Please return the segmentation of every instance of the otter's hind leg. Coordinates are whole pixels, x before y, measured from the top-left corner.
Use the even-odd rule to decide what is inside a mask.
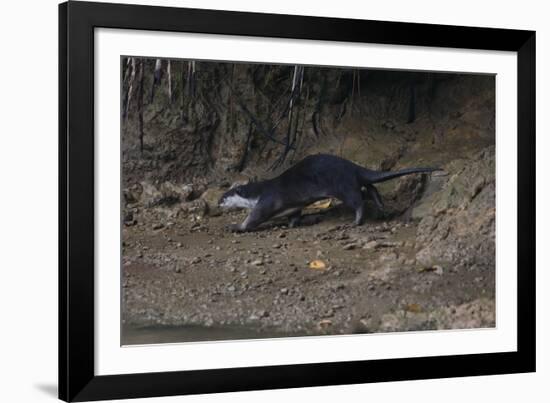
[[[354,225],[362,225],[364,221],[365,213],[365,209],[364,202],[361,191],[359,190],[357,191],[351,192],[347,194],[340,198],[345,205],[355,211],[355,216]]]
[[[368,197],[373,200],[377,208],[381,211],[383,211],[383,203],[380,195],[377,189],[374,185],[369,184],[364,188],[366,188],[366,192]]]

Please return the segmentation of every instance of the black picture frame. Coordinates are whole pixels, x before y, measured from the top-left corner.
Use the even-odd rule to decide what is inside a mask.
[[[535,32],[517,30],[295,16],[147,6],[80,2],[67,2],[59,5],[59,398],[66,401],[81,401],[330,385],[527,372],[535,371]],[[518,284],[517,351],[513,352],[290,365],[97,376],[94,372],[94,29],[98,27],[318,40],[510,51],[517,52],[518,160],[518,250],[517,273]]]

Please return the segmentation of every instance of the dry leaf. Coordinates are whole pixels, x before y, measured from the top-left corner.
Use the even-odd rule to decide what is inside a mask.
[[[329,319],[324,319],[318,322],[318,327],[322,329],[328,328],[328,327],[332,325],[332,321]]]
[[[405,309],[406,309],[406,311],[414,313],[420,313],[422,310],[421,306],[419,304],[413,303],[412,304],[408,304]]]
[[[310,262],[309,263],[309,268],[316,270],[325,270],[326,268],[326,264],[321,260],[314,260]]]
[[[325,199],[316,202],[310,205],[305,208],[307,210],[321,210],[328,209],[332,204],[332,200],[330,199]]]
[[[328,199],[328,200],[316,202],[313,206],[318,209],[326,209],[330,207],[332,203],[331,199]]]

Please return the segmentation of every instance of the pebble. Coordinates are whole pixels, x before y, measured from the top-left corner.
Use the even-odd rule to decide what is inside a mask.
[[[261,266],[265,263],[260,259],[258,259],[253,261],[250,263],[254,266]]]
[[[373,240],[366,243],[363,247],[363,249],[373,249],[377,247],[378,247],[378,241]]]
[[[403,242],[397,241],[383,241],[379,243],[379,246],[386,247],[399,247],[403,246]]]

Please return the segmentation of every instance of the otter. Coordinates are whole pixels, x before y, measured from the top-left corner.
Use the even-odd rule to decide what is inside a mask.
[[[410,168],[397,171],[376,171],[367,169],[345,159],[332,155],[319,154],[308,156],[275,178],[234,187],[223,194],[218,203],[220,207],[225,208],[237,207],[251,209],[250,213],[242,223],[231,227],[233,231],[240,232],[251,231],[267,220],[288,215],[290,228],[298,225],[300,221],[302,208],[322,199],[331,198],[339,199],[346,206],[355,211],[354,225],[363,225],[365,210],[364,203],[366,197],[370,197],[379,209],[383,207],[380,195],[373,184],[382,182],[406,175],[418,173],[427,173],[440,170],[439,168]]]

